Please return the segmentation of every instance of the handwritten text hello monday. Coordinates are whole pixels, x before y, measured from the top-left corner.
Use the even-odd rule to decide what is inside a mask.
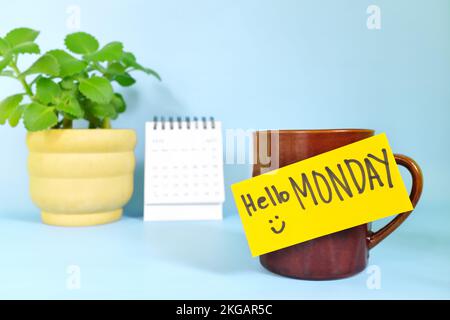
[[[282,190],[278,190],[275,185],[268,186],[264,186],[262,191],[264,195],[254,198],[251,194],[241,195],[241,198],[249,216],[258,211],[266,209],[271,205],[276,206],[284,203],[290,201],[292,192],[293,193],[301,208],[306,209],[306,199],[310,199],[315,206],[322,204],[327,204],[333,201],[345,201],[346,198],[351,198],[377,188],[393,188],[393,186],[387,153],[386,149],[381,149],[380,155],[368,153],[366,157],[361,161],[354,159],[346,159],[332,168],[325,166],[321,172],[314,170],[307,173],[300,173],[295,177],[289,176],[288,178],[292,191]]]

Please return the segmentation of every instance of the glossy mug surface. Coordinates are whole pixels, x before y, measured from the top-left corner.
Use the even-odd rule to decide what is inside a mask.
[[[356,274],[365,269],[368,260],[369,250],[395,230],[408,216],[412,212],[406,212],[398,215],[384,227],[376,232],[370,230],[369,224],[365,224],[331,234],[259,256],[260,262],[267,269],[275,273],[289,277],[312,280],[330,280],[348,277]],[[309,158],[316,155],[374,136],[374,131],[366,129],[333,129],[331,130],[293,130],[259,131],[254,133],[254,144],[255,163],[253,167],[253,176]],[[395,154],[397,164],[406,167],[412,176],[412,185],[410,197],[414,207],[417,203],[421,194],[423,183],[422,173],[416,162],[407,156]]]

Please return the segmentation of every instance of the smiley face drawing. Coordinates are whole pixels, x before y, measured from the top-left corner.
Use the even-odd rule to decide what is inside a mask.
[[[274,228],[276,227],[271,227],[272,232],[276,233],[274,234],[279,234],[283,232],[285,228],[286,224],[285,221],[282,221],[281,223],[281,227],[278,229]],[[277,221],[271,220],[269,220],[269,223],[272,224]],[[279,218],[279,216],[275,216],[275,220],[278,220]]]

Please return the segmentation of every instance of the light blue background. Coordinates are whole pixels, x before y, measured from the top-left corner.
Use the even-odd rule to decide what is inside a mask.
[[[141,63],[157,70],[163,78],[162,84],[145,75],[137,74],[138,84],[124,93],[130,110],[112,125],[119,127],[136,129],[138,133],[136,191],[121,222],[101,227],[70,229],[50,227],[39,223],[39,212],[29,199],[24,128],[0,127],[0,254],[0,298],[377,298],[450,298],[449,172],[450,68],[450,2],[446,0],[392,1],[209,0],[41,1],[3,1],[0,13],[0,35],[18,26],[32,27],[42,32],[38,40],[43,51],[63,46],[64,36],[71,31],[66,26],[68,5],[79,5],[81,9],[81,30],[91,32],[102,42],[122,40],[127,50],[134,51]],[[155,115],[214,115],[227,129],[308,128],[364,127],[387,133],[394,151],[414,157],[422,167],[425,178],[425,188],[421,202],[412,216],[397,232],[373,251],[370,263],[378,265],[382,273],[382,289],[370,291],[366,286],[367,274],[363,273],[350,279],[330,282],[309,282],[282,278],[264,271],[256,259],[252,259],[228,188],[230,184],[248,177],[249,166],[228,164],[225,168],[227,195],[224,222],[142,224],[144,123]],[[80,265],[82,273],[82,288],[68,291],[66,268],[70,264]],[[372,4],[381,6],[382,30],[367,30],[367,7]],[[7,96],[21,89],[13,80],[1,78],[0,97]]]

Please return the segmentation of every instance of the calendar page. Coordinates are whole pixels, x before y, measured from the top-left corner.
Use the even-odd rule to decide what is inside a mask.
[[[145,181],[145,195],[144,216],[145,220],[189,220],[222,219],[222,204],[224,200],[223,149],[221,123],[212,119],[201,119],[182,119],[157,120],[146,123]]]

